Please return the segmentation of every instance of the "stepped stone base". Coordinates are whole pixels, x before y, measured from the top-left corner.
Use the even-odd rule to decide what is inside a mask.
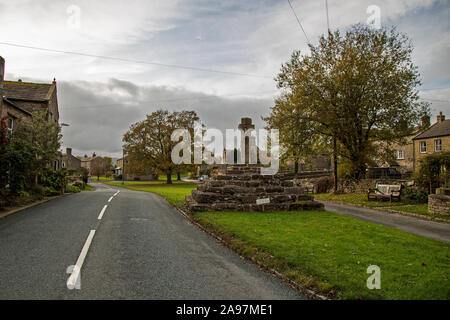
[[[292,180],[283,174],[269,175],[260,175],[260,165],[228,165],[220,169],[218,174],[212,176],[211,180],[201,183],[197,186],[197,190],[193,190],[191,195],[186,197],[186,203],[191,211],[277,211],[300,210],[323,210],[323,204],[314,201],[313,195],[304,194],[303,189],[295,184]]]

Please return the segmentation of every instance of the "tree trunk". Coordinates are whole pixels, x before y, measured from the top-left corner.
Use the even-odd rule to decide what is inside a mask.
[[[333,139],[333,167],[334,185],[334,193],[337,193],[338,191],[338,179],[337,168],[338,164],[337,157],[337,141],[335,137]]]
[[[172,184],[172,180],[171,173],[167,174],[166,173],[167,180],[167,184]]]
[[[180,172],[177,172],[177,181],[181,181],[181,176]]]

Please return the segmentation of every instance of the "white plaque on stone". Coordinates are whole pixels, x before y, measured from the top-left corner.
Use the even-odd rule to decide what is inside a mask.
[[[266,204],[270,203],[270,198],[263,198],[261,199],[257,199],[256,202],[257,205]]]

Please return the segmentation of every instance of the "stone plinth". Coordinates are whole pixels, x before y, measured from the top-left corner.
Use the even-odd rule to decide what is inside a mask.
[[[199,184],[197,190],[193,190],[191,195],[186,197],[186,204],[193,211],[277,211],[300,210],[320,210],[324,208],[321,203],[315,202],[312,195],[303,193],[303,188],[296,186],[292,180],[283,174],[269,175],[260,175],[260,165],[243,165],[228,165],[223,167],[217,175],[213,175],[211,179]]]

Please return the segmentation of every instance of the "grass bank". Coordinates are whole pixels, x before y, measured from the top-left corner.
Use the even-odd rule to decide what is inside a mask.
[[[390,201],[373,201],[375,200],[367,201],[367,194],[351,193],[346,194],[314,194],[315,198],[318,199],[330,201],[334,201],[351,204],[359,205],[371,208],[378,208],[387,207],[408,205],[415,204],[414,202],[404,199],[400,201],[388,202]]]
[[[306,287],[342,299],[450,299],[450,284],[448,279],[450,271],[450,253],[448,244],[414,235],[391,228],[327,212],[320,212],[284,212],[262,213],[218,212],[196,213],[195,217],[204,225],[227,237],[232,247],[246,257],[255,259],[276,269],[290,279]],[[381,270],[381,290],[369,290],[366,285],[368,275],[367,268],[371,265],[378,265]]]
[[[135,181],[131,181],[129,182],[125,182],[125,184],[120,183],[106,183],[109,185],[126,188],[131,190],[140,191],[152,192],[158,194],[162,196],[172,205],[177,206],[183,204],[185,199],[185,196],[191,193],[192,190],[196,188],[196,184],[179,181],[173,181],[173,184],[169,185],[162,181],[151,181],[147,182]]]

